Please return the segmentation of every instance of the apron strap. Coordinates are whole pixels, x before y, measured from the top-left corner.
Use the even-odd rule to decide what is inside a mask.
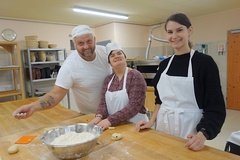
[[[184,109],[180,108],[164,108],[164,112],[165,112],[164,116],[164,120],[165,128],[168,133],[170,133],[170,129],[168,123],[168,115],[170,114],[174,114],[174,127],[175,133],[178,137],[180,134],[179,129],[180,127],[179,122],[180,120],[179,115],[182,113],[184,113]]]
[[[128,72],[128,68],[127,66],[124,74],[124,76],[123,89],[126,89],[126,81]]]
[[[115,73],[112,78],[108,84],[107,90],[108,90],[111,84],[113,79],[114,79],[115,75]]]
[[[123,90],[124,89],[126,88],[126,82],[128,71],[128,67],[126,67],[124,75]],[[116,74],[114,74],[109,83],[107,89],[108,90]]]
[[[192,65],[191,60],[195,52],[195,50],[191,49],[189,61],[188,72],[188,77],[192,77]]]

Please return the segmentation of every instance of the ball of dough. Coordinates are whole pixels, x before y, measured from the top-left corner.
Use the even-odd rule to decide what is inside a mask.
[[[18,145],[15,144],[11,146],[8,148],[8,153],[10,154],[14,154],[18,152],[19,150]]]
[[[118,133],[113,133],[111,139],[116,141],[122,139],[122,134]]]

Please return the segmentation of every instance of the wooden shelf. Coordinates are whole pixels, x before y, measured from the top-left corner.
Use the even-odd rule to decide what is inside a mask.
[[[18,99],[20,96],[22,100],[23,99],[25,98],[25,94],[23,80],[22,63],[21,59],[20,50],[18,44],[18,42],[4,42],[0,41],[0,48],[4,50],[3,53],[10,54],[11,60],[11,64],[6,66],[0,66],[0,71],[5,71],[12,72],[13,77],[13,89],[15,90],[5,91],[0,91],[0,97],[4,97],[15,96],[15,99]],[[18,85],[20,85],[20,89],[19,90]]]
[[[13,96],[17,96],[22,94],[21,91],[22,90],[13,90],[9,91],[4,91],[0,92],[0,97],[6,97]]]
[[[21,67],[17,66],[0,66],[0,71],[9,70],[16,70],[17,68],[17,70]]]
[[[10,53],[13,53],[14,51],[14,49],[13,49],[15,45],[16,47],[17,43],[18,42],[0,42],[0,46],[2,47]]]

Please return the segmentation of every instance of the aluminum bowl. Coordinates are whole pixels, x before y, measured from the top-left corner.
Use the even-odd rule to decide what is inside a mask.
[[[93,148],[97,143],[98,136],[99,137],[102,133],[102,128],[96,125],[83,123],[77,123],[79,124],[75,124],[63,126],[58,127],[45,132],[42,137],[41,139],[42,143],[46,145],[51,152],[57,157],[60,159],[73,159],[80,158],[88,154]],[[95,135],[96,136],[92,139],[88,141],[80,143],[78,143],[70,145],[52,145],[51,143],[55,138],[68,132],[72,132],[74,131],[78,133],[85,132],[89,132]]]

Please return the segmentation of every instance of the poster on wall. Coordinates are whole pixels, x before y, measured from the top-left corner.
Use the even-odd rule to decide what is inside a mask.
[[[226,46],[225,43],[219,43],[218,46],[218,55],[223,55],[226,50]]]

